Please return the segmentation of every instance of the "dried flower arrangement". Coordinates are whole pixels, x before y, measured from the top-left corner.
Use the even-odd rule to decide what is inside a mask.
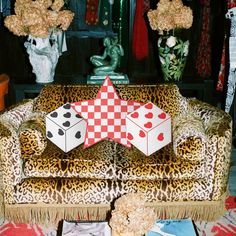
[[[151,28],[160,32],[161,34],[163,31],[167,31],[179,28],[180,29],[187,29],[191,27],[192,26],[193,18],[192,10],[188,7],[183,5],[182,0],[160,0],[157,4],[157,8],[154,10],[150,10],[148,13],[148,17]]]
[[[110,221],[110,225],[115,234],[120,235],[125,235],[132,234],[136,236],[145,234],[154,224],[156,220],[156,214],[153,209],[149,207],[145,207],[145,202],[143,194],[134,193],[130,193],[121,197],[115,201],[115,210],[112,211],[112,216]]]
[[[75,14],[68,10],[62,10],[64,4],[64,0],[16,0],[14,8],[15,12],[15,15],[11,15],[6,17],[4,22],[6,27],[14,34],[18,36],[22,36],[31,35],[35,37],[43,37],[41,38],[47,37],[51,30],[56,29],[66,31],[73,19],[74,15]]]

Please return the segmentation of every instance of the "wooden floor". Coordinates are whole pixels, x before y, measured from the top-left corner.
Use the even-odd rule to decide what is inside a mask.
[[[230,194],[236,196],[236,148],[233,148],[232,153],[231,160],[231,164],[229,178],[229,188]]]

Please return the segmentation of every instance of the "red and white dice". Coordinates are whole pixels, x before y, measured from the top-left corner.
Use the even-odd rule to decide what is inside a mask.
[[[148,156],[152,154],[163,147],[171,142],[171,117],[166,113],[154,104],[151,102],[149,102],[127,115],[126,120],[126,132],[128,141],[132,144],[143,153]]]

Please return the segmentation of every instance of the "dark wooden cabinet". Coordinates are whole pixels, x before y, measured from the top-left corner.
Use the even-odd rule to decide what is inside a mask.
[[[119,36],[125,51],[125,56],[121,61],[119,71],[128,74],[129,78],[132,83],[161,83],[161,71],[159,65],[159,60],[157,54],[157,32],[152,31],[147,21],[148,33],[149,54],[146,59],[139,61],[132,55],[132,39],[133,27],[135,16],[136,0],[126,0],[114,1],[114,5],[109,5],[108,14],[108,24],[104,25],[88,26],[85,21],[86,0],[70,0],[66,6],[76,12],[75,17],[70,27],[66,32],[67,46],[68,50],[60,57],[56,70],[56,79],[65,84],[69,84],[76,80],[79,83],[84,83],[86,76],[92,72],[92,66],[89,60],[90,56],[103,53],[103,48],[102,39],[106,36]],[[0,73],[8,73],[12,82],[14,93],[19,94],[25,91],[29,94],[33,92],[31,88],[38,90],[41,85],[35,85],[35,79],[24,44],[26,37],[16,37],[11,33],[1,24],[0,35]],[[189,6],[193,9],[194,17],[193,27],[188,31],[190,43],[190,52],[184,74],[184,78],[188,78],[187,81],[191,81],[192,88],[196,85],[195,93],[193,89],[190,95],[196,96],[200,98],[205,97],[204,92],[204,88],[199,88],[207,83],[202,79],[198,75],[195,68],[195,63],[201,26],[203,20],[200,16],[200,4],[198,0],[183,0],[184,4]],[[225,33],[224,28],[225,1],[221,0],[219,1],[211,1],[211,9],[212,55],[212,75],[209,79],[211,80],[210,89],[214,92],[219,70],[222,45],[222,39]],[[151,8],[155,8],[157,0],[150,0]],[[17,95],[12,101],[20,100],[23,96]],[[224,97],[217,96],[217,98],[213,95],[212,100],[221,99]],[[109,1],[99,1],[103,3]],[[187,89],[188,94],[191,90]]]

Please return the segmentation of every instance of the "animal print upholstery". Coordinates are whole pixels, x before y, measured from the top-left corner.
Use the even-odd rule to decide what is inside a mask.
[[[152,85],[140,85],[132,86],[120,85],[116,86],[117,93],[118,93],[121,99],[127,100],[131,100],[141,102],[146,102],[151,101],[172,116],[181,112],[187,110],[187,99],[181,96],[178,91],[178,87],[174,85],[170,84],[169,86],[163,85],[156,86]],[[49,85],[46,90],[45,88],[37,98],[34,105],[34,111],[39,111],[50,112],[61,106],[67,102],[73,102],[91,99],[95,98],[99,89],[99,86],[75,86]]]
[[[200,179],[206,177],[205,171],[206,169],[205,162],[195,161],[184,161],[174,155],[173,150],[172,144],[166,146],[157,152],[148,157],[147,157],[137,149],[134,147],[128,149],[121,145],[118,145],[116,159],[116,178],[122,180],[162,180],[164,179],[169,180],[173,180]]]
[[[1,121],[0,129],[1,127],[0,136],[0,154],[2,169],[4,173],[3,174],[4,199],[7,199],[7,202],[12,203],[14,203],[14,186],[21,181],[22,177],[22,164],[20,146],[19,140],[16,132],[15,128],[10,125],[6,122]]]
[[[96,149],[102,150],[106,150],[106,152],[99,156],[97,152],[91,153],[90,158],[78,155],[79,151],[81,154],[82,145],[78,148],[74,149],[72,154],[73,158],[62,158],[58,155],[51,156],[50,153],[44,153],[41,157],[35,158],[28,158],[24,163],[24,173],[26,177],[63,177],[107,179],[134,180],[150,180],[173,179],[197,179],[205,177],[205,162],[198,162],[194,161],[190,162],[184,162],[179,159],[175,158],[175,160],[166,158],[166,156],[170,156],[174,157],[171,144],[164,148],[160,153],[158,152],[152,155],[148,158],[135,148],[129,149],[126,148],[121,145],[118,146],[115,152],[111,149],[112,144],[110,140],[103,142],[97,143]],[[54,154],[56,150],[63,155],[63,151],[59,150],[53,143],[49,142],[47,144],[51,146],[50,150],[54,149]],[[95,149],[92,145],[91,148]]]
[[[1,121],[4,121],[9,123],[16,129],[18,129],[21,124],[27,117],[31,115],[33,108],[33,100],[28,100],[24,101],[17,106],[16,106],[12,109],[9,111],[7,111],[1,115]]]
[[[83,178],[106,179],[110,179],[114,178],[115,174],[114,165],[113,166],[115,153],[112,147],[114,143],[107,140],[98,143],[90,147],[91,148],[84,149],[82,144],[68,153],[65,153],[55,145],[49,141],[48,142],[47,148],[41,156],[36,158],[28,158],[24,163],[24,173],[26,177],[41,177],[45,178],[50,177]]]
[[[210,191],[207,187],[206,183],[204,179],[194,180],[128,180],[124,181],[118,180],[79,178],[27,178],[15,186],[15,199],[17,203],[24,204],[29,203],[33,204],[37,203],[58,204],[110,204],[115,199],[122,195],[129,193],[142,192],[145,196],[145,197],[149,203],[157,201],[180,201],[180,196],[182,201],[195,201],[197,198],[199,201],[210,200]],[[183,187],[174,188],[174,186],[181,186]]]
[[[206,137],[204,125],[202,120],[198,118],[193,116],[191,113],[186,113],[188,114],[183,113],[182,115],[178,115],[172,120],[173,127],[172,132],[173,130],[173,148],[175,153],[179,158],[189,160],[199,160],[199,161],[204,159],[205,148],[205,144],[207,140],[207,135]]]
[[[36,116],[35,113],[33,116],[29,117],[28,116],[28,120],[23,122],[20,126],[18,130],[18,134],[20,143],[21,151],[22,158],[24,158],[41,155],[47,145],[45,126],[45,114],[43,113],[44,115],[40,114]]]
[[[193,114],[203,120],[206,132],[208,139],[206,145],[205,160],[209,163],[206,163],[210,170],[209,171],[214,172],[214,181],[215,182],[211,183],[212,187],[212,193],[211,198],[214,200],[218,199],[227,188],[227,183],[229,171],[231,151],[232,147],[232,120],[230,116],[223,111],[206,103],[201,102],[196,99],[190,99],[189,102],[190,107]],[[211,170],[213,166],[214,170]],[[212,165],[214,162],[214,166]]]
[[[15,122],[9,118],[0,123],[0,154],[4,172],[3,178],[4,192],[4,200],[6,204],[34,204],[38,203],[55,204],[110,204],[118,197],[129,192],[142,192],[149,203],[164,201],[168,202],[193,201],[197,202],[219,200],[226,190],[229,169],[232,134],[232,121],[229,115],[214,107],[194,99],[186,99],[180,94],[177,85],[166,84],[168,85],[145,85],[140,86],[124,85],[115,86],[120,98],[144,102],[152,102],[171,115],[173,121],[179,119],[179,130],[173,124],[173,136],[176,143],[176,155],[173,148],[173,143],[166,146],[149,157],[144,156],[135,146],[129,149],[110,140],[104,140],[86,149],[81,145],[67,153],[65,153],[47,139],[47,146],[41,154],[36,157],[28,155],[22,158],[18,133],[19,126],[31,119],[30,115],[35,113],[42,112],[48,113],[68,102],[73,102],[95,98],[100,86],[86,86],[72,85],[68,86],[58,85],[49,85],[43,88],[39,96],[30,103],[26,109],[20,109],[19,121]],[[187,131],[181,123],[180,117],[184,117],[189,129],[189,135],[198,135],[189,139],[189,143],[194,144],[194,148],[187,145],[180,145],[185,138],[181,129]],[[189,124],[189,120],[184,114],[192,114],[195,120],[202,121],[202,127],[199,122]],[[206,148],[202,149],[198,137],[200,137]],[[2,116],[11,117],[11,110]],[[190,154],[189,149],[196,152]]]

